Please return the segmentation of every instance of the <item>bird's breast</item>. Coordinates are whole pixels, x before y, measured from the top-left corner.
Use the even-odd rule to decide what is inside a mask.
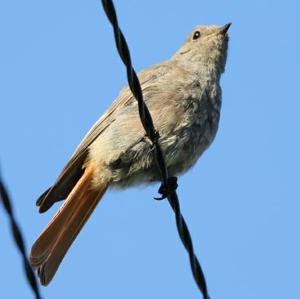
[[[200,98],[190,98],[186,104],[185,111],[182,115],[180,123],[170,138],[170,144],[166,142],[166,146],[164,149],[168,158],[167,165],[168,163],[170,169],[169,171],[174,175],[180,174],[185,172],[194,165],[203,152],[207,149],[214,139],[218,128],[221,103],[217,95],[211,98],[210,93],[208,93]]]

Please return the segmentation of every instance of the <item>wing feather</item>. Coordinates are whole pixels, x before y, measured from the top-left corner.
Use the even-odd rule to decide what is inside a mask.
[[[135,101],[131,91],[128,86],[125,86],[117,98],[110,107],[91,128],[83,139],[58,177],[53,185],[40,196],[36,203],[41,213],[46,211],[56,202],[64,199],[67,197],[82,175],[84,171],[84,164],[88,154],[89,146],[116,120],[114,116],[118,110],[125,106],[129,105]],[[157,65],[142,72],[138,76],[141,84],[142,90],[147,90],[147,87],[153,84],[153,82],[166,73],[172,67],[167,63],[162,63],[164,64]]]

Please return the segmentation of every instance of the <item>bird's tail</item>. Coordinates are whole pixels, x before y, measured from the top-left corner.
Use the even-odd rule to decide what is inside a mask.
[[[108,184],[104,184],[96,189],[92,189],[91,182],[93,174],[93,167],[87,167],[84,172],[84,173],[68,196],[66,200],[34,244],[31,250],[30,257],[30,262],[33,267],[37,268],[40,279],[42,285],[46,285],[51,281],[67,251],[85,223],[106,191]]]

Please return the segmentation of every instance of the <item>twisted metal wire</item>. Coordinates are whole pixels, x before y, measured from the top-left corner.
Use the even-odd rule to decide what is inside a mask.
[[[24,242],[22,234],[20,229],[15,219],[15,218],[8,193],[0,177],[0,197],[2,201],[5,210],[9,218],[14,239],[16,245],[22,257],[24,270],[26,274],[27,281],[31,288],[34,294],[36,299],[40,299],[42,298],[40,294],[36,278],[27,258]]]
[[[117,15],[114,6],[113,1],[109,0],[102,0],[102,4],[105,12],[113,28],[115,40],[118,52],[123,62],[126,67],[128,83],[131,90],[138,103],[138,107],[141,121],[146,133],[153,145],[155,153],[155,157],[161,176],[162,184],[166,189],[167,198],[175,214],[177,229],[182,242],[189,255],[190,264],[193,276],[198,287],[202,293],[204,299],[209,299],[205,278],[199,262],[194,252],[192,240],[186,223],[181,213],[178,197],[175,188],[171,188],[168,182],[168,173],[163,153],[159,141],[159,135],[154,127],[151,115],[143,99],[143,96],[140,84],[136,73],[132,66],[130,54],[128,46],[124,36],[118,25]]]

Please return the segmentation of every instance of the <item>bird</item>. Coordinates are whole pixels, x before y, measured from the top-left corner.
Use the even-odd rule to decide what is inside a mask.
[[[69,248],[99,202],[108,189],[123,189],[140,184],[148,184],[160,181],[160,173],[156,166],[152,143],[145,133],[139,118],[137,103],[128,86],[125,86],[110,107],[96,122],[82,140],[56,180],[36,201],[40,213],[45,213],[55,202],[65,200],[52,219],[33,244],[29,258],[31,266],[37,271],[41,284],[45,286],[50,283]],[[229,37],[228,32],[231,22],[223,26],[211,25],[197,26],[188,36],[186,40],[170,59],[145,69],[138,74],[145,102],[153,119],[154,125],[160,136],[159,140],[165,159],[169,175],[173,177],[181,175],[191,168],[215,138],[219,123],[222,99],[221,95],[220,78],[225,69]]]

